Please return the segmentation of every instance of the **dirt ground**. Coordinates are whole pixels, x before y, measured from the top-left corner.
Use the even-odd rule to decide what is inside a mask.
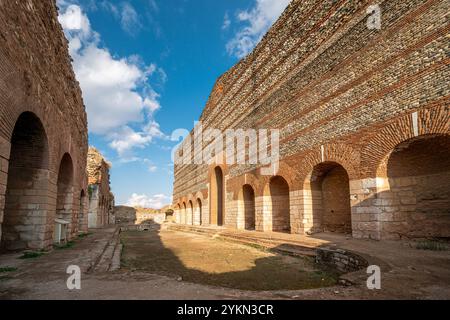
[[[170,276],[181,277],[184,281],[237,289],[258,291],[265,290],[291,290],[316,288],[335,285],[337,281],[337,276],[336,272],[319,267],[312,257],[300,258],[275,254],[249,246],[232,243],[222,240],[196,235],[171,231],[151,232],[128,231],[122,232],[121,237],[124,248],[122,255],[122,269],[127,270],[137,270]]]
[[[123,234],[124,249],[123,256],[124,267],[120,271],[99,273],[87,272],[105,244],[106,238],[111,236],[111,230],[97,230],[87,237],[77,240],[72,247],[54,251],[33,259],[18,259],[20,254],[0,255],[0,299],[90,299],[94,300],[115,299],[167,299],[186,300],[209,299],[227,300],[236,299],[437,299],[450,299],[450,251],[440,251],[418,250],[403,242],[382,242],[348,239],[327,234],[317,235],[320,239],[344,248],[377,258],[390,268],[382,271],[382,290],[368,290],[364,281],[351,286],[333,285],[327,287],[297,290],[287,290],[290,284],[282,290],[267,290],[281,288],[287,281],[277,283],[279,275],[298,282],[304,289],[317,286],[317,269],[307,260],[278,256],[250,247],[218,240],[207,236],[163,230],[154,230],[136,234],[132,232]],[[65,284],[69,276],[66,271],[68,265],[80,265],[82,271],[81,290],[69,290]],[[253,281],[261,282],[261,291],[254,291]],[[205,247],[214,248],[214,256],[205,253]],[[140,247],[131,249],[132,242],[140,242]],[[147,262],[136,262],[138,257],[144,258]],[[232,289],[238,286],[251,290]],[[5,267],[14,269],[4,272]]]

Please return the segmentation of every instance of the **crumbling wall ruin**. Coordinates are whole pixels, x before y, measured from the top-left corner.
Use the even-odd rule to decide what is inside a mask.
[[[111,166],[104,158],[97,149],[93,147],[89,147],[87,164],[88,184],[89,202],[88,225],[89,228],[97,228],[116,223],[114,222],[114,197],[110,189],[110,175],[109,171]]]

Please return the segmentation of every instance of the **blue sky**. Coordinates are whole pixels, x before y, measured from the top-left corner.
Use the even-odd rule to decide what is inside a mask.
[[[171,139],[172,131],[181,128],[190,130],[198,119],[217,78],[249,53],[287,5],[290,0],[232,0],[224,1],[202,0],[130,0],[126,1],[102,0],[58,0],[59,18],[68,39],[75,72],[81,87],[88,115],[89,129],[89,143],[99,149],[112,164],[111,181],[117,204],[138,205],[157,208],[171,202],[173,179],[173,166],[171,162],[171,150],[178,142]]]

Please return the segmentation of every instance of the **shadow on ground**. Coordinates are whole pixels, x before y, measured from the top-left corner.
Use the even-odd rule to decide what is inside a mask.
[[[313,257],[293,257],[278,254],[247,245],[238,244],[223,240],[197,235],[167,230],[161,230],[161,226],[157,224],[152,224],[148,231],[125,231],[121,233],[121,241],[124,246],[122,254],[122,271],[143,271],[177,278],[183,281],[244,290],[292,290],[318,288],[335,285],[339,275],[335,270],[316,264]]]

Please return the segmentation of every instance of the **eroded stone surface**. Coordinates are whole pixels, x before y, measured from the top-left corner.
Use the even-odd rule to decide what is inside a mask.
[[[90,228],[96,228],[115,223],[114,208],[114,197],[110,187],[110,172],[111,164],[107,162],[100,152],[95,147],[89,147],[88,154],[87,168],[89,201],[88,226]]]

